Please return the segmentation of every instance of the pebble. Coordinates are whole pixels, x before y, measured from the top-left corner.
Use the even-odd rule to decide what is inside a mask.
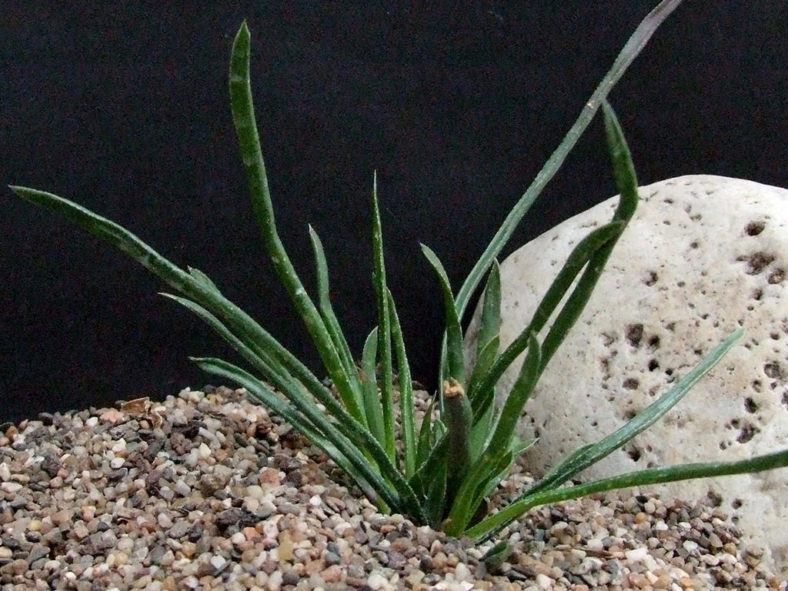
[[[513,545],[513,554],[496,572],[488,572],[482,558],[493,542],[476,547],[465,539],[455,540],[398,515],[381,515],[324,456],[279,419],[248,400],[244,390],[208,387],[199,392],[187,389],[158,403],[145,399],[119,404],[119,409],[95,409],[41,415],[40,420],[26,420],[0,430],[0,591],[64,589],[122,591],[127,589],[217,591],[321,590],[482,590],[577,591],[632,589],[700,590],[705,589],[785,589],[785,585],[766,568],[761,547],[742,547],[738,530],[719,509],[620,492],[536,508],[499,534]],[[517,465],[493,495],[492,506],[500,505],[534,480]]]

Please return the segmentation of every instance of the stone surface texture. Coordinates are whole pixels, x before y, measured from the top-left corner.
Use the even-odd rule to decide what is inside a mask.
[[[742,326],[746,335],[694,389],[655,425],[581,475],[582,481],[655,466],[714,460],[737,460],[786,448],[788,444],[788,190],[744,180],[692,174],[641,187],[638,212],[622,236],[582,316],[548,366],[519,425],[521,435],[541,439],[523,458],[528,469],[539,476],[570,452],[613,431],[660,396],[734,330]],[[788,573],[788,468],[758,474],[697,480],[644,488],[644,492],[660,494],[663,501],[674,498],[690,501],[705,497],[715,499],[754,543],[766,543],[777,569]],[[616,196],[568,220],[513,253],[502,265],[502,344],[506,347],[529,322],[531,314],[575,244],[594,228],[610,220],[618,200]],[[511,386],[517,374],[511,369],[499,382],[498,398]],[[474,349],[479,309],[468,331],[468,357]]]

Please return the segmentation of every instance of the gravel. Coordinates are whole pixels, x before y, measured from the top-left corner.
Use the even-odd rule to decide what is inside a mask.
[[[39,419],[0,425],[0,590],[5,591],[62,589],[119,591],[127,589],[209,591],[300,589],[320,590],[467,589],[524,590],[667,589],[673,591],[709,589],[787,589],[762,560],[763,549],[741,545],[739,532],[723,513],[711,506],[661,502],[658,498],[618,492],[535,509],[499,536],[512,542],[515,552],[494,572],[487,572],[482,558],[492,543],[477,547],[414,523],[400,515],[381,515],[333,464],[278,418],[247,400],[244,390],[206,387],[201,391],[185,390],[158,403],[144,398],[119,404],[119,408],[39,415]],[[528,474],[517,470],[499,488],[493,503],[505,501],[533,481]]]

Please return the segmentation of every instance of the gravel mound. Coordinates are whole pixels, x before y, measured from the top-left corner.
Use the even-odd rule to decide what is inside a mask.
[[[496,572],[488,573],[482,559],[492,543],[475,547],[466,540],[456,540],[397,515],[383,515],[320,453],[278,418],[247,400],[244,390],[207,387],[200,391],[186,390],[159,403],[144,399],[120,403],[118,408],[40,415],[38,419],[0,426],[0,589],[4,591],[74,589],[81,591],[161,590],[228,591],[295,589],[328,590],[451,589],[539,590],[664,589],[786,589],[761,561],[762,549],[742,546],[736,526],[712,506],[662,503],[656,498],[619,492],[536,509],[501,534],[514,544],[514,553]],[[510,498],[533,481],[527,473],[515,472],[501,486],[494,503]]]

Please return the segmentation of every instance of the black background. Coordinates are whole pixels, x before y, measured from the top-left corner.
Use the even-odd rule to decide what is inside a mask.
[[[457,288],[505,215],[556,146],[632,31],[657,1],[369,2],[135,2],[47,3],[4,2],[0,24],[0,181],[45,189],[74,200],[128,227],[175,263],[196,266],[210,275],[224,292],[297,353],[314,362],[314,354],[263,253],[249,204],[228,108],[226,73],[231,41],[243,18],[252,30],[252,73],[258,120],[281,234],[308,286],[313,286],[307,222],[319,231],[328,254],[335,306],[356,352],[375,321],[371,273],[370,198],[373,170],[377,169],[390,282],[399,306],[416,379],[432,384],[442,319],[437,283],[417,247],[422,241],[438,252]],[[0,227],[0,421],[148,395],[155,399],[214,381],[191,365],[186,355],[236,356],[196,318],[156,293],[164,286],[133,261],[52,214],[35,208],[2,189]],[[785,100],[787,9],[783,0],[686,2],[668,19],[611,95],[633,151],[642,185],[682,174],[710,173],[787,186]],[[596,121],[523,223],[507,253],[562,220],[614,194],[600,122]]]

